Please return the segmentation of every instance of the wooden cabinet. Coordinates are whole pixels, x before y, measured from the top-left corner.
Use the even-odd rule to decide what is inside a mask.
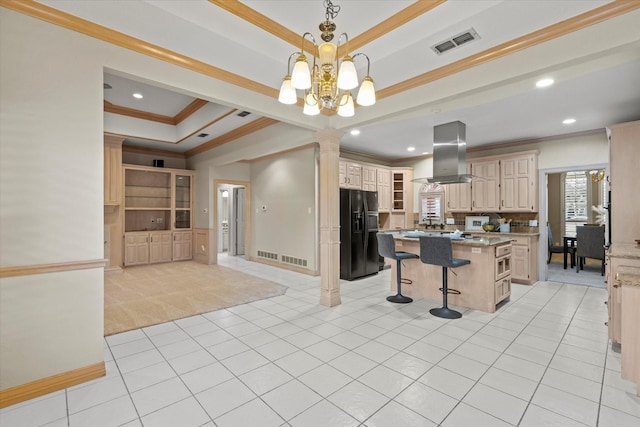
[[[511,277],[513,282],[525,284],[533,284],[538,280],[537,269],[537,254],[538,236],[510,236],[514,239],[512,243]],[[504,233],[503,237],[509,235]]]
[[[125,266],[130,266],[149,263],[149,233],[125,233],[125,258],[124,262]]]
[[[125,266],[192,259],[192,241],[193,185],[193,172],[188,170],[154,168],[129,165],[124,165],[124,202]]]
[[[177,231],[173,233],[173,261],[187,260],[192,259],[192,231]]]
[[[472,196],[471,193],[472,183],[465,183],[463,184],[448,184],[443,186],[445,189],[445,212],[471,212],[471,200]],[[471,169],[470,164],[467,164],[467,173],[471,173]]]
[[[379,212],[384,212],[382,213],[390,212],[391,208],[391,187],[390,183],[391,175],[390,170],[382,168],[376,168],[377,176],[377,188],[378,194]]]
[[[526,154],[500,159],[500,212],[537,212],[537,156],[534,154]]]
[[[122,204],[122,138],[115,138],[105,137],[104,144],[104,205],[118,206]]]
[[[391,195],[391,224],[392,228],[413,228],[413,184],[411,181],[413,178],[413,171],[409,169],[391,169],[391,186],[392,190]]]
[[[484,212],[499,212],[499,178],[500,168],[498,160],[476,160],[471,163],[471,169],[474,176],[472,186],[472,210]]]
[[[169,262],[172,258],[171,231],[155,231],[153,232],[137,232],[125,233],[125,266],[129,266],[153,263]]]
[[[376,174],[377,169],[375,167],[367,166],[362,166],[362,190],[367,191],[378,191],[377,186],[377,172]],[[381,197],[379,195],[378,199]]]
[[[345,161],[339,161],[339,184],[340,188],[362,189],[362,169],[361,165],[356,163]]]

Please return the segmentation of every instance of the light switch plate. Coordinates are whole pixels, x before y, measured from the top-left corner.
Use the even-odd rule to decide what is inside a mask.
[[[449,225],[454,225],[455,223],[455,219],[453,218],[446,218],[446,224]]]

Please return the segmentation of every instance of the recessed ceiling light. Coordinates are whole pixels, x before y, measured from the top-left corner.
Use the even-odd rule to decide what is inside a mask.
[[[564,120],[563,121],[562,123],[566,125],[575,123],[576,121],[576,119],[572,118],[568,118]]]
[[[139,93],[135,93],[134,92],[133,97],[137,99],[142,99],[143,97],[143,95]]]
[[[411,152],[415,151],[415,147],[411,146],[407,148],[407,151]]]
[[[550,78],[545,78],[536,82],[536,87],[540,88],[547,87],[553,84],[554,82],[554,80]]]
[[[360,134],[360,130],[356,129],[354,129],[350,131],[350,133],[352,136],[356,136]]]
[[[427,155],[430,153],[428,152],[422,152],[422,155]]]

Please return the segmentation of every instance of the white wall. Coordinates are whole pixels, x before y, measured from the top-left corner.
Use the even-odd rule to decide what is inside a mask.
[[[80,39],[74,34],[0,7],[0,265],[4,267],[27,266],[103,259],[103,198],[102,65],[93,51],[93,42],[87,38]],[[0,278],[0,389],[103,362],[103,268]]]

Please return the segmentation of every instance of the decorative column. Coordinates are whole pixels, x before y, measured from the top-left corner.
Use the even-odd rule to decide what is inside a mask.
[[[320,304],[330,307],[341,304],[340,291],[340,206],[339,189],[339,145],[343,132],[328,128],[316,132],[315,135],[318,139],[320,148],[319,165],[319,196],[320,218],[320,263],[321,291]]]

